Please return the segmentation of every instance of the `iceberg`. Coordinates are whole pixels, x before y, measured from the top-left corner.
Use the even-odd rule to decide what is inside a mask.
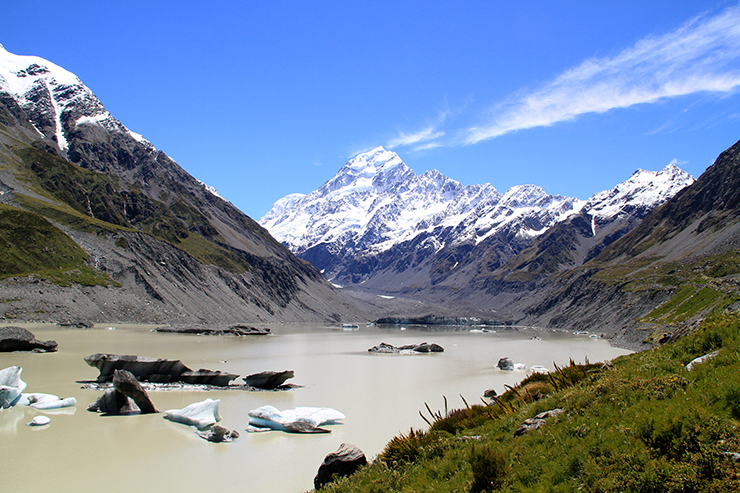
[[[301,433],[327,433],[331,431],[320,427],[325,424],[333,424],[346,417],[343,413],[331,408],[301,407],[289,410],[281,411],[271,405],[266,405],[248,412],[250,419],[251,431],[262,431],[270,429]]]
[[[17,366],[13,366],[0,370],[0,410],[14,406],[25,389],[27,385],[21,378],[22,368]]]
[[[202,430],[216,424],[221,418],[219,410],[220,399],[210,399],[192,404],[182,409],[172,409],[165,411],[164,418],[168,420],[185,424],[190,426],[194,426],[200,430]]]
[[[16,404],[19,405],[26,405],[34,408],[40,410],[58,409],[61,408],[74,406],[78,403],[74,397],[62,399],[56,395],[40,393],[29,393],[27,394],[21,394],[21,395]]]
[[[37,416],[33,418],[31,422],[27,423],[27,426],[43,426],[50,423],[51,419],[49,417],[45,416]]]

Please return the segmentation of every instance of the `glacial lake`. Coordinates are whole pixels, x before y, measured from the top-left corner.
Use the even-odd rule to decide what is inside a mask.
[[[468,328],[364,327],[354,330],[315,325],[269,325],[273,335],[240,337],[199,336],[150,332],[151,326],[98,325],[93,329],[72,329],[40,324],[18,324],[30,329],[40,340],[57,340],[60,351],[46,354],[0,353],[0,369],[21,365],[27,393],[48,393],[78,399],[77,407],[45,412],[21,405],[0,412],[0,480],[7,491],[22,492],[136,491],[199,492],[301,492],[313,489],[313,479],[324,457],[344,443],[355,444],[372,460],[396,434],[427,428],[418,411],[443,410],[446,395],[450,409],[464,407],[460,394],[471,404],[479,402],[484,390],[494,388],[498,393],[526,378],[527,371],[499,371],[495,366],[499,358],[508,356],[516,363],[552,367],[567,365],[571,357],[575,362],[608,360],[630,352],[610,346],[607,341],[569,333],[542,330],[471,332]],[[101,393],[83,388],[79,381],[96,379],[98,370],[87,365],[82,358],[95,353],[131,354],[160,358],[179,359],[190,368],[220,370],[244,376],[267,370],[294,370],[296,376],[287,382],[301,387],[285,391],[152,391],[148,393],[158,410],[179,409],[207,398],[220,399],[221,426],[238,431],[241,437],[230,443],[210,443],[196,435],[193,428],[163,419],[162,414],[126,416],[104,416],[85,410]],[[269,404],[281,410],[304,406],[336,408],[347,416],[341,424],[329,425],[330,434],[291,434],[278,431],[247,433],[248,411]],[[441,344],[444,353],[409,355],[367,353],[368,348],[384,342],[397,346],[425,342]],[[24,426],[38,415],[50,416],[51,424],[41,427]]]

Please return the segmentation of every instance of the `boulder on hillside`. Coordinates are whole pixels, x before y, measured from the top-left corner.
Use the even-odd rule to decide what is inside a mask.
[[[36,339],[33,333],[23,328],[14,326],[0,328],[0,352],[24,351],[39,352],[53,352],[58,350],[58,345],[56,341],[41,341]]]
[[[367,460],[365,455],[357,446],[350,444],[342,443],[337,451],[331,453],[326,456],[317,473],[314,479],[314,486],[316,490],[321,489],[328,484],[339,478],[351,475],[360,467],[367,464]]]
[[[275,389],[281,386],[289,379],[294,377],[294,373],[291,369],[279,372],[271,371],[265,371],[258,373],[249,375],[242,379],[251,387],[269,390]]]
[[[530,431],[537,429],[543,425],[544,425],[547,419],[561,414],[565,410],[557,408],[540,413],[535,416],[524,421],[515,432],[514,435],[516,437],[520,436]]]

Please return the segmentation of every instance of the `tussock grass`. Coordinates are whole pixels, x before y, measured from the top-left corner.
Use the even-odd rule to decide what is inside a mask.
[[[412,430],[394,438],[370,465],[324,490],[340,492],[492,491],[515,492],[728,492],[740,490],[740,466],[728,458],[727,453],[740,453],[740,320],[737,314],[724,313],[711,316],[693,333],[657,349],[616,358],[610,365],[573,363],[548,375],[535,374],[509,389],[492,404],[467,405],[460,409],[433,411],[428,405],[421,415],[430,423],[428,430]],[[565,412],[549,419],[544,426],[514,438],[514,432],[522,421],[552,408],[561,408]],[[685,367],[692,359],[716,351],[717,355],[688,371]]]

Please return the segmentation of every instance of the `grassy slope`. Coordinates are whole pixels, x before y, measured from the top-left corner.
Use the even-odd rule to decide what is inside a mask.
[[[107,275],[88,266],[87,262],[88,256],[73,240],[38,214],[0,203],[0,252],[0,279],[15,276],[24,276],[31,274],[47,279],[56,284],[68,285],[74,282],[84,285],[104,285],[115,284]]]
[[[424,491],[595,492],[727,492],[740,490],[740,467],[723,453],[740,451],[740,377],[740,320],[737,315],[721,314],[706,320],[698,331],[658,349],[621,357],[613,361],[613,368],[591,373],[595,366],[574,365],[549,376],[535,375],[500,397],[498,402],[490,406],[475,405],[446,413],[435,413],[427,418],[433,424],[428,431],[413,431],[393,439],[371,465],[329,487],[325,491],[360,492]],[[548,420],[547,425],[516,438],[514,432],[522,421],[552,408],[562,408],[564,413]],[[684,366],[693,359],[719,349],[718,355],[688,372]],[[462,437],[481,437],[479,441]]]
[[[121,186],[115,178],[79,167],[50,154],[29,146],[17,145],[13,151],[17,157],[15,173],[32,191],[50,200],[40,200],[16,193],[16,199],[23,209],[31,212],[23,216],[25,221],[40,216],[78,230],[107,235],[122,231],[142,231],[176,246],[204,264],[217,265],[231,272],[239,273],[249,269],[249,265],[242,259],[203,236],[203,234],[216,241],[220,240],[218,233],[198,211],[176,198],[172,199],[170,205],[149,198],[137,190]],[[13,276],[37,275],[58,283],[67,284],[69,280],[82,283],[103,284],[112,283],[107,276],[86,266],[82,257],[78,258],[72,270],[62,255],[35,259],[33,239],[8,229],[9,223],[4,221],[0,226],[0,235],[5,238],[3,247],[15,253],[7,256],[0,264],[0,279]],[[58,230],[53,235],[47,231],[45,241],[68,243],[70,239]],[[51,276],[52,270],[70,272],[76,269],[84,275]],[[55,228],[48,221],[45,228]]]

